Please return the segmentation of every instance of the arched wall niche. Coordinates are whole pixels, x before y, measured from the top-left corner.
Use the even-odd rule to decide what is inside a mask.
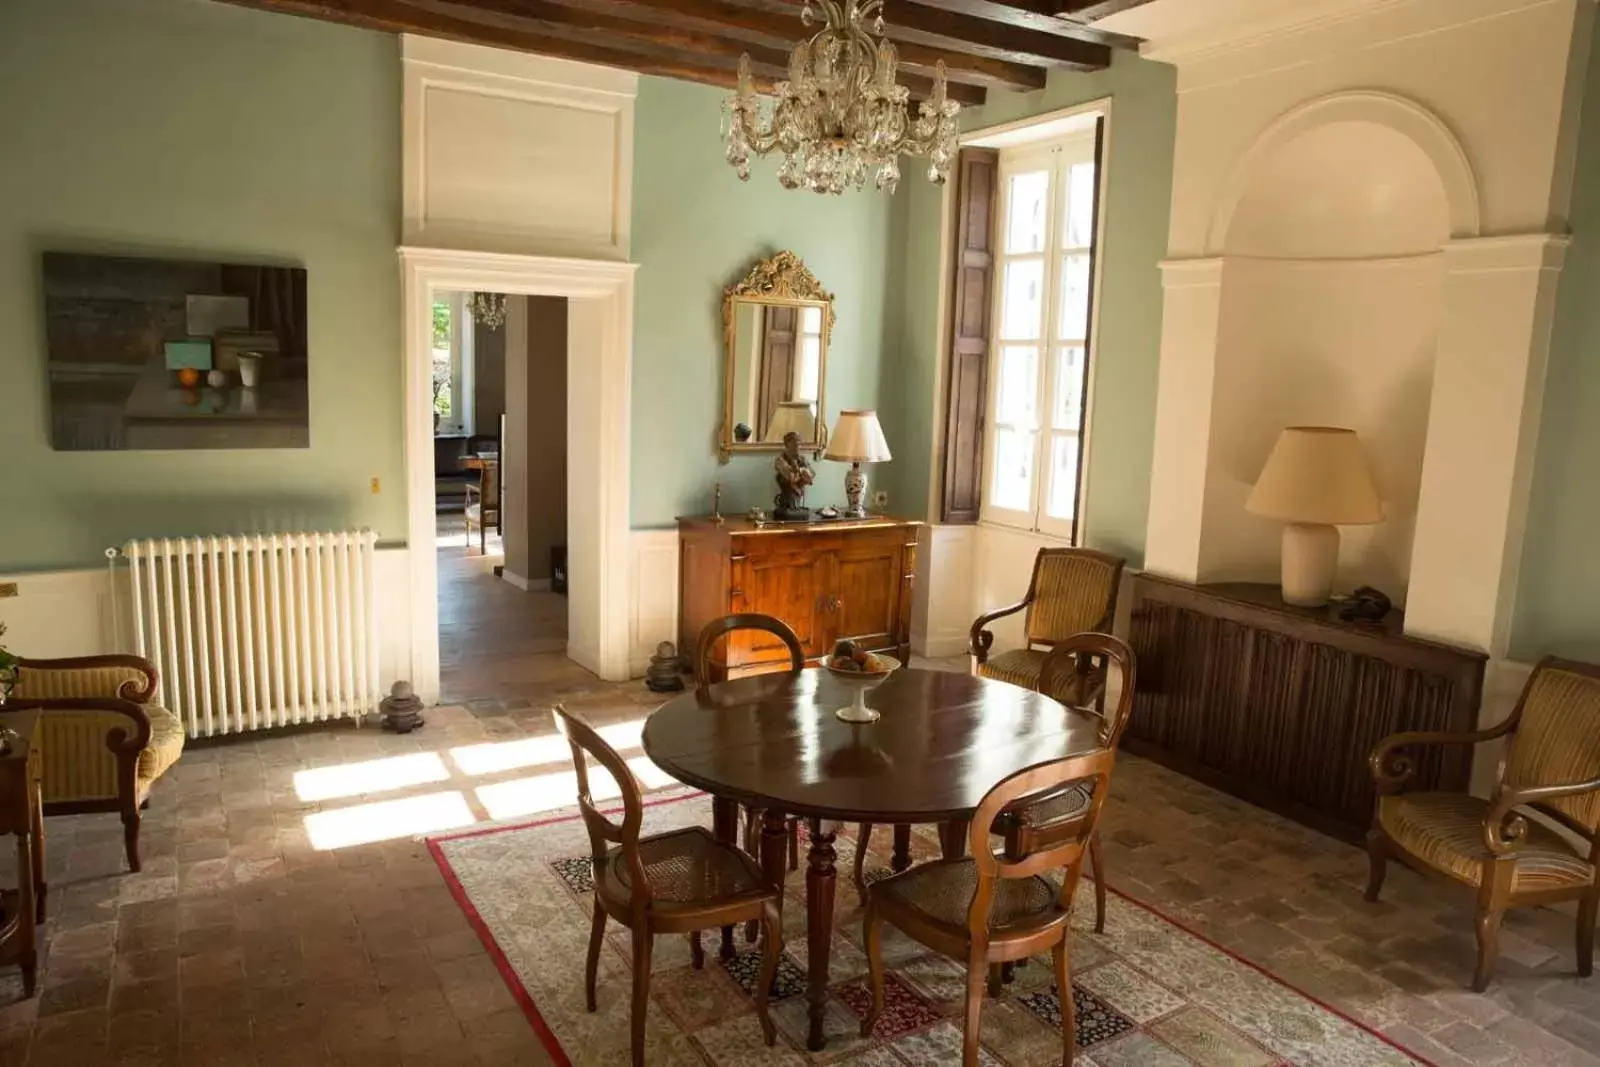
[[[1442,245],[1478,232],[1477,192],[1463,151],[1443,124],[1416,104],[1387,94],[1362,92],[1327,97],[1298,107],[1269,126],[1236,167],[1214,218],[1210,240],[1221,262],[1214,398],[1199,559],[1202,580],[1276,580],[1280,557],[1280,524],[1247,514],[1243,505],[1281,427],[1296,424],[1349,425],[1362,437],[1386,511],[1385,523],[1344,530],[1339,585],[1375,584],[1403,603],[1410,570],[1444,278]]]

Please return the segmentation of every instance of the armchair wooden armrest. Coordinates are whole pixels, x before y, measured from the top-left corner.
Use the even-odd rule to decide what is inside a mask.
[[[1485,847],[1493,854],[1503,856],[1514,854],[1521,846],[1529,832],[1526,817],[1514,810],[1520,807],[1570,796],[1600,791],[1600,777],[1580,782],[1518,788],[1504,788],[1500,790],[1485,817],[1483,829]]]
[[[130,671],[142,676],[142,683],[137,679],[129,678],[116,685],[113,691],[85,694],[80,690],[74,694],[74,698],[88,696],[120,699],[138,704],[148,703],[154,698],[160,676],[154,664],[145,658],[130,654],[105,654],[92,656],[50,659],[21,659],[18,665],[22,672],[43,674]],[[48,699],[66,699],[52,696]]]
[[[151,738],[152,726],[146,710],[140,703],[113,696],[62,698],[28,698],[9,703],[0,711],[7,712],[29,710],[70,712],[77,711],[106,712],[120,714],[130,720],[128,733],[115,728],[107,736],[107,746],[111,751],[137,753],[147,747]]]
[[[1369,757],[1368,762],[1379,794],[1397,793],[1416,770],[1415,760],[1410,754],[1399,750],[1411,746],[1457,744],[1474,745],[1501,737],[1511,730],[1516,720],[1512,717],[1492,727],[1483,730],[1454,732],[1436,731],[1402,732],[1386,737],[1375,746]]]
[[[1015,614],[1027,608],[1029,600],[1025,599],[1017,603],[980,615],[971,626],[969,642],[969,653],[978,665],[983,664],[986,660],[995,636],[986,628],[999,619]]]

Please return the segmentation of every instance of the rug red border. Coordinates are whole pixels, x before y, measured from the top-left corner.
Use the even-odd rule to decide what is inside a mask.
[[[557,1067],[572,1067],[570,1059],[470,899],[440,847],[441,843],[574,821],[582,817],[576,814],[566,814],[530,821],[448,833],[426,838],[425,844],[453,898],[461,909],[537,1036]],[[1111,893],[1180,930],[1411,1058],[1423,1067],[1438,1067],[1434,1062],[1322,999],[1309,993],[1157,908],[1109,885]],[[700,798],[704,793],[696,791],[677,796],[645,801],[645,807],[662,806]],[[605,810],[609,813],[622,810],[619,805]]]

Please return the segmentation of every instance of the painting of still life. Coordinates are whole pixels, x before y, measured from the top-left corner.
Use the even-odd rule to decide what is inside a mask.
[[[309,448],[309,408],[306,319],[306,272],[303,268],[54,252],[44,253],[42,270],[53,448],[61,451]]]

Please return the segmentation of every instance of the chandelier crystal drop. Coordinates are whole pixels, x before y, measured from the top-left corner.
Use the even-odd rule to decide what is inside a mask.
[[[899,155],[927,156],[929,181],[943,183],[956,156],[958,103],[948,99],[944,64],[938,63],[931,95],[911,109],[908,90],[896,83],[898,57],[894,45],[883,37],[883,0],[814,0],[822,14],[823,28],[793,48],[787,78],[774,84],[775,103],[767,106],[755,93],[749,55],[740,56],[738,89],[724,104],[726,157],[742,180],[749,180],[749,155],[783,154],[777,178],[785,188],[808,188],[819,193],[841,194],[848,187],[863,188],[870,170],[878,189],[893,192],[900,178]],[[811,0],[806,0],[800,20],[809,27],[816,21]]]
[[[502,328],[506,320],[506,295],[497,293],[474,293],[468,309],[470,317],[477,323],[491,330]]]

